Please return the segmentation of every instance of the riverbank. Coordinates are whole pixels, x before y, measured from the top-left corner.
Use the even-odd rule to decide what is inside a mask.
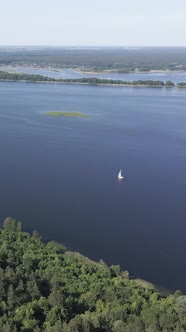
[[[32,80],[25,80],[5,79],[0,79],[0,82],[6,82],[25,83],[37,83],[41,84],[42,83],[53,84],[57,84],[76,85],[86,85],[101,86],[120,87],[126,87],[145,88],[164,88],[169,89],[176,88],[180,89],[186,88],[186,82],[184,86],[178,85],[182,83],[174,83],[174,85],[172,86],[161,85],[149,84],[133,84],[132,82],[127,84],[122,84],[124,83],[119,84],[115,83],[94,83],[82,82],[64,81],[54,80],[44,81],[40,80],[36,81]]]
[[[163,71],[158,70],[155,74],[154,71],[146,72],[139,71],[127,73],[122,72],[115,72],[110,69],[108,70],[98,72],[90,71],[89,73],[85,70],[84,75],[80,68],[64,69],[63,68],[54,70],[53,68],[44,68],[36,67],[38,68],[24,67],[11,67],[4,71],[0,70],[0,79],[16,80],[37,81],[53,81],[70,83],[75,82],[92,83],[98,85],[98,83],[111,84],[122,85],[120,84],[129,85],[157,85],[164,85],[169,86],[183,83],[182,84],[186,85],[186,72],[180,71]],[[1,67],[2,70],[6,68]]]
[[[154,331],[154,326],[161,331],[183,331],[185,324],[185,313],[184,309],[185,297],[180,291],[165,295],[160,293],[154,286],[142,280],[130,278],[128,271],[121,271],[119,264],[109,266],[102,260],[95,262],[77,252],[68,251],[63,245],[54,241],[43,242],[37,230],[30,234],[22,230],[22,224],[10,218],[6,218],[0,231],[1,258],[1,303],[2,301],[0,324],[4,331],[10,331],[7,327],[11,326],[12,331],[73,331],[101,331],[106,332],[131,331]],[[140,323],[140,330],[138,328]]]
[[[168,75],[172,74],[176,74],[185,73],[186,71],[182,70],[157,70],[159,69],[155,70],[142,71],[140,70],[129,70],[129,71],[113,69],[107,70],[109,69],[97,71],[98,70],[87,70],[79,68],[74,69],[70,68],[68,69],[71,70],[75,70],[75,71],[80,73],[81,74],[88,74],[92,75],[97,74],[134,74],[155,74],[168,74]]]
[[[61,67],[61,68],[49,66],[44,66],[26,65],[15,64],[10,66],[2,65],[0,66],[0,70],[12,73],[15,73],[20,74],[19,69],[24,70],[48,71],[55,72],[59,72],[62,70],[74,71],[74,72],[82,74],[88,74],[92,75],[96,74],[100,75],[101,74],[146,74],[169,74],[167,75],[175,74],[186,73],[186,70],[179,70],[159,69],[141,70],[139,69],[129,70],[110,69],[103,69],[97,70],[79,67]]]

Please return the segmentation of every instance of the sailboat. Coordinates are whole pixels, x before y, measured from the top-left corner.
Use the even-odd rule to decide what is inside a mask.
[[[118,179],[121,180],[124,178],[121,173],[121,169],[118,174]]]

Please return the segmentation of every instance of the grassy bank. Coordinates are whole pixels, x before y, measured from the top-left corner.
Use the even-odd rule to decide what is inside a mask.
[[[46,115],[54,117],[66,117],[81,118],[88,118],[91,116],[78,112],[72,112],[56,111],[49,111],[45,113]]]

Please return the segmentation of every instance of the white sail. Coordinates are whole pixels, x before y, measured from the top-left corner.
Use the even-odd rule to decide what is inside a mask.
[[[123,177],[121,173],[121,169],[118,174],[118,179],[123,179]]]

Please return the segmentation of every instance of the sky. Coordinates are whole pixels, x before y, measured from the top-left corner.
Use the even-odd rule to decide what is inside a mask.
[[[158,0],[154,1],[150,0],[30,0],[0,0],[1,4],[0,9],[0,45],[14,45],[79,46],[186,46],[186,0]]]

